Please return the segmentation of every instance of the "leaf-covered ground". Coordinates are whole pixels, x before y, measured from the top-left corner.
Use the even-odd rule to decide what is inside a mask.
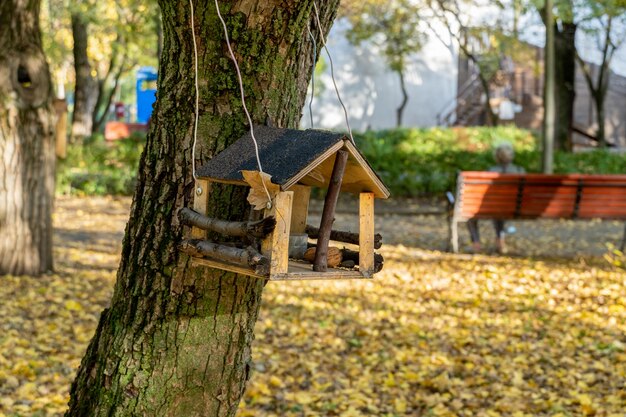
[[[376,226],[390,244],[384,246],[385,270],[372,281],[268,283],[253,348],[254,372],[238,416],[586,416],[626,416],[626,275],[600,259],[606,243],[620,240],[622,224],[611,222],[530,222],[515,224],[519,231],[510,239],[512,256],[451,255],[438,251],[445,246],[446,226],[443,217],[380,215]],[[0,296],[0,416],[61,415],[66,406],[69,386],[101,312],[110,298],[129,200],[95,199],[61,199],[55,216],[57,273],[39,278],[1,277]],[[483,229],[488,253],[493,230],[485,221]],[[339,215],[338,222],[348,227],[347,215]]]

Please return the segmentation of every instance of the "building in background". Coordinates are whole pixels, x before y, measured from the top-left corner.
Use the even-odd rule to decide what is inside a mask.
[[[396,110],[402,100],[402,96],[398,75],[388,69],[382,53],[370,43],[364,43],[360,46],[354,46],[346,39],[346,32],[350,27],[346,19],[337,20],[328,37],[328,46],[335,66],[335,76],[340,93],[349,113],[351,126],[355,131],[394,128],[396,123]],[[403,117],[405,127],[427,127],[437,125],[437,116],[450,102],[454,102],[457,91],[457,68],[458,56],[456,48],[440,41],[438,36],[431,36],[421,52],[412,56],[407,66],[405,77],[408,93],[408,103]],[[317,128],[346,130],[343,110],[339,103],[333,86],[328,59],[323,51],[320,55],[324,68],[321,74],[317,74],[313,107],[313,126]],[[303,128],[311,127],[309,104],[311,89],[310,87],[306,103],[303,109],[301,124]],[[446,40],[446,31],[442,29],[438,35]]]

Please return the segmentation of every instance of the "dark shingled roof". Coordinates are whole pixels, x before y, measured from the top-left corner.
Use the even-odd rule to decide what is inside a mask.
[[[254,130],[259,149],[259,153],[263,171],[271,175],[273,183],[282,185],[301,171],[331,147],[339,142],[343,141],[346,136],[344,134],[318,130],[294,130],[255,125]],[[219,180],[243,181],[242,170],[258,170],[253,141],[249,131],[240,139],[216,156],[205,165],[199,168],[197,172],[197,176]]]

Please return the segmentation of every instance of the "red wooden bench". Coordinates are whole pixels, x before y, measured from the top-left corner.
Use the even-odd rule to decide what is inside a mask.
[[[473,219],[495,219],[500,220],[523,219],[595,219],[626,220],[626,175],[586,175],[580,174],[558,175],[534,174],[502,174],[498,173],[465,171],[460,173],[457,183],[456,197],[449,194],[449,200],[453,204],[449,216],[450,245],[453,252],[458,252],[458,224]],[[621,245],[622,250],[626,241],[626,227]]]

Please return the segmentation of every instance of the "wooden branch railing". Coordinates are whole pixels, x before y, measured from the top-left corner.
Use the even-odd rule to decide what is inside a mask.
[[[243,249],[224,245],[204,240],[192,239],[182,241],[179,245],[179,250],[193,257],[202,257],[206,256],[210,258],[217,259],[253,269],[256,274],[261,275],[268,275],[270,271],[270,259],[251,247]]]
[[[344,231],[332,230],[330,234],[330,240],[346,243],[354,244],[359,245],[359,234],[357,233]],[[319,234],[319,229],[311,225],[306,225],[305,233],[312,239],[317,239]],[[379,249],[382,245],[382,235],[378,233],[374,237],[374,248]]]
[[[264,238],[274,231],[276,223],[275,218],[271,216],[257,221],[247,221],[241,222],[227,221],[206,216],[199,213],[189,208],[185,207],[178,212],[178,218],[181,223],[188,226],[193,226],[205,230],[216,232],[228,236],[239,237]]]

